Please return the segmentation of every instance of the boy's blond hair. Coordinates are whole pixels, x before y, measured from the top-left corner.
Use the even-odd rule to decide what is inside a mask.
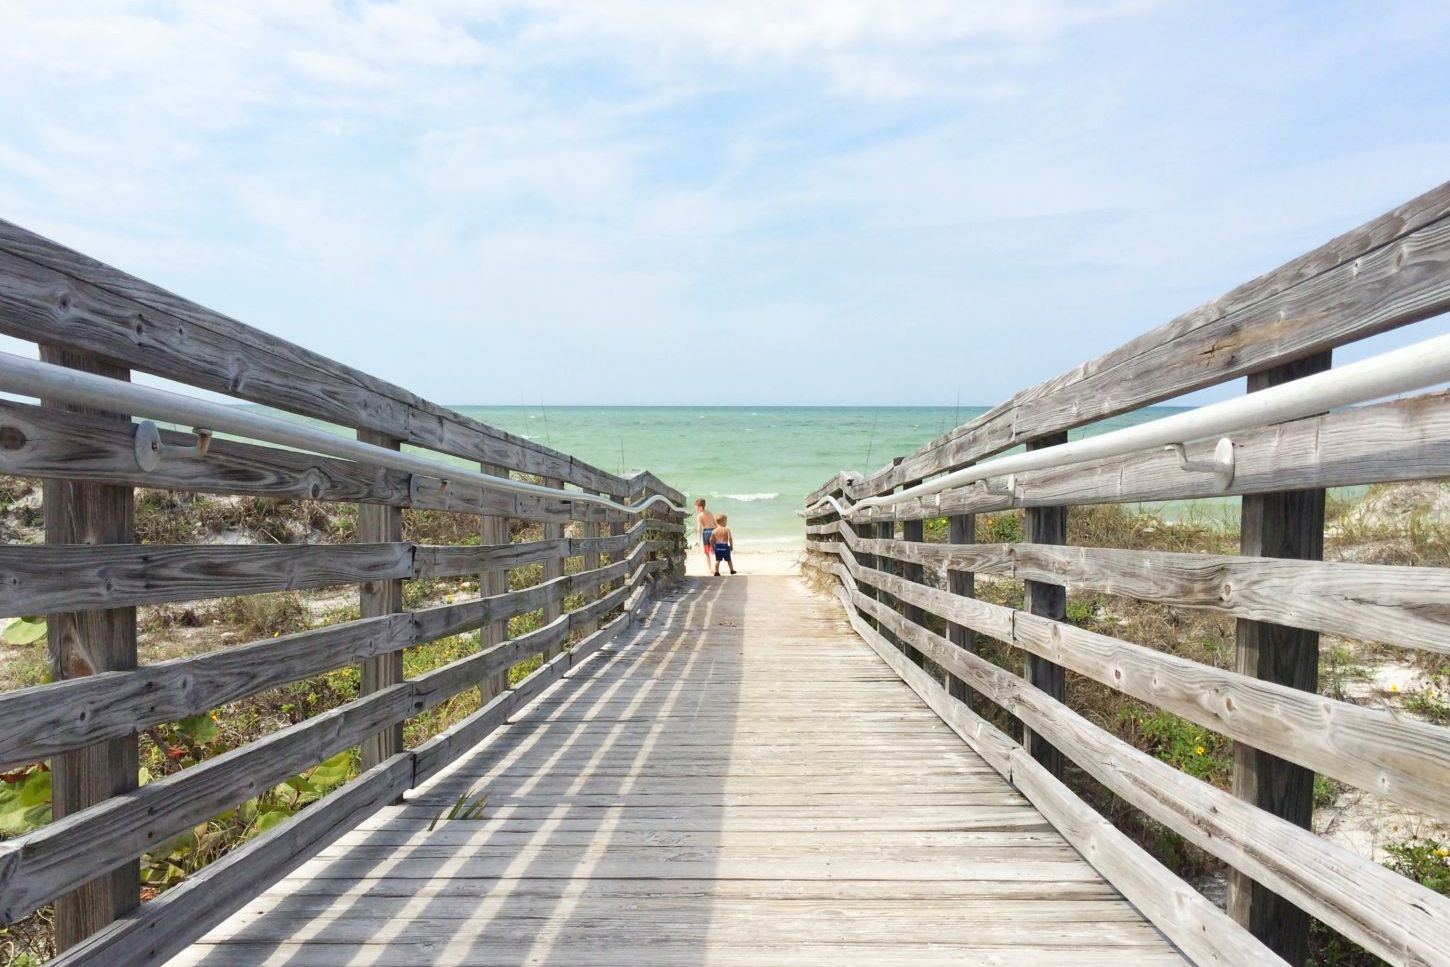
[[[704,498],[695,498],[694,505],[702,508],[706,506],[706,502]]]
[[[721,514],[716,516],[717,523],[722,524],[728,524],[728,515]]]

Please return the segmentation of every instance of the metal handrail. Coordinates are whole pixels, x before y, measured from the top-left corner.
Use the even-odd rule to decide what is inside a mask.
[[[1216,465],[1183,462],[1182,444],[1240,430],[1312,416],[1334,408],[1361,403],[1450,381],[1450,334],[1238,397],[1123,429],[1023,453],[988,460],[895,493],[865,498],[847,508],[828,494],[798,513],[809,518],[816,509],[829,505],[845,519],[872,507],[888,506],[999,477],[1128,454],[1155,447],[1176,448],[1186,470],[1209,470],[1232,477],[1232,448],[1220,441]]]
[[[345,438],[327,431],[179,394],[0,352],[0,391],[194,427],[200,440],[218,432],[449,481],[467,481],[487,489],[585,503],[637,515],[660,503],[681,514],[688,511],[658,493],[638,504],[623,504],[592,494],[561,490],[490,475],[425,457]],[[196,453],[205,454],[205,443],[200,441]]]

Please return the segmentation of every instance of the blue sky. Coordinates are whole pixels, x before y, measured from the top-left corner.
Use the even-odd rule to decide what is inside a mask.
[[[659,403],[985,404],[1071,367],[1450,177],[1450,3],[1256,3],[751,0],[715,5],[612,0],[460,0],[122,3],[0,0],[0,214],[199,301],[447,403]]]

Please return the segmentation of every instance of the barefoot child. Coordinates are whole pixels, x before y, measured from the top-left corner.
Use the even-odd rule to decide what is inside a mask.
[[[712,534],[716,524],[716,518],[714,514],[706,509],[706,500],[698,497],[695,501],[695,506],[697,513],[697,528],[706,562],[707,571],[711,566],[712,554]]]
[[[733,540],[733,535],[728,525],[728,519],[727,515],[722,514],[717,516],[712,538],[715,561],[713,575],[719,576],[720,562],[728,563],[732,575],[736,573],[732,560]]]

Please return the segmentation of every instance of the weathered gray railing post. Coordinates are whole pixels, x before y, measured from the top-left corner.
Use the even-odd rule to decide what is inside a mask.
[[[849,531],[858,540],[876,540],[880,530],[878,525],[866,522],[858,524],[848,519],[842,519],[841,526]],[[879,563],[878,558],[866,550],[858,551],[852,550],[859,567],[866,569],[876,569]],[[882,600],[883,595],[873,584],[863,583],[859,589],[864,595],[877,600]],[[880,625],[876,619],[858,609],[862,617],[871,627],[879,629]]]
[[[601,534],[608,531],[609,527],[603,527],[596,521],[590,520],[582,524],[581,531],[584,541],[598,539]],[[582,557],[582,570],[587,571],[594,570],[600,566],[601,558],[598,551],[586,551]],[[581,625],[581,635],[591,634],[598,626],[598,620],[592,619]],[[586,592],[586,601],[592,601],[605,594],[605,587],[600,587],[591,592]],[[597,495],[598,491],[585,491]]]
[[[1032,543],[1065,545],[1067,536],[1067,507],[1036,507],[1026,509],[1024,515],[1024,541]],[[1061,585],[1029,580],[1025,582],[1024,611],[1062,622],[1066,617],[1066,588]],[[1058,701],[1065,699],[1065,671],[1061,666],[1029,653],[1025,658],[1025,676],[1030,683]],[[1033,757],[1059,779],[1063,774],[1063,759],[1059,750],[1024,726],[1024,743]],[[1030,451],[1067,443],[1066,431],[1043,436],[1027,442],[1026,449]]]
[[[565,556],[562,554],[548,558],[543,564],[543,580],[546,582],[563,576],[565,572]],[[563,600],[561,596],[545,604],[543,622],[546,625],[557,619],[563,613]],[[555,523],[544,523],[541,537],[546,541],[561,540],[565,535],[565,528],[563,524]],[[562,491],[565,487],[562,479],[544,478],[542,485]],[[546,660],[561,652],[565,646],[562,641],[558,645],[546,652]]]
[[[681,532],[675,535],[674,550],[673,576],[676,583],[684,581],[688,551],[687,534],[685,529],[687,517],[683,512],[672,514],[671,518],[681,525]]]
[[[359,543],[398,542],[402,540],[402,509],[396,506],[374,503],[358,504],[357,539]],[[402,579],[368,580],[359,587],[359,606],[362,619],[401,612],[403,608]],[[361,666],[360,694],[367,695],[404,680],[403,650],[394,651],[365,660]],[[400,721],[369,737],[361,746],[361,768],[366,771],[403,749],[403,723]],[[402,448],[398,439],[366,429],[358,429],[357,436],[360,441],[394,450]]]
[[[976,521],[975,515],[956,515],[948,518],[948,541],[952,544],[973,544],[976,540],[975,527]],[[953,594],[964,597],[975,597],[974,571],[947,570],[948,590]],[[960,678],[947,674],[947,689],[953,697],[967,704],[968,708],[979,713],[983,711],[981,700]],[[977,648],[975,634],[969,628],[953,623],[948,623],[948,637],[953,644],[975,654]]]
[[[482,545],[503,545],[511,542],[510,518],[499,516],[481,516],[480,521],[480,541]],[[496,568],[480,574],[480,597],[489,597],[507,593],[509,589],[509,568]],[[507,618],[486,623],[480,630],[480,646],[484,648],[501,643],[508,638]],[[485,704],[491,699],[505,690],[508,683],[508,670],[504,669],[486,679],[480,687],[481,701]],[[479,469],[484,473],[505,478],[510,475],[507,467],[482,462]]]
[[[1241,512],[1241,554],[1322,561],[1325,514],[1325,490],[1317,489],[1244,495]],[[1240,618],[1236,623],[1235,671],[1309,692],[1318,692],[1318,632]],[[1307,829],[1312,826],[1314,772],[1243,743],[1234,743],[1233,793],[1262,809]],[[1292,966],[1306,962],[1310,918],[1301,909],[1245,875],[1232,869],[1229,875],[1228,912]],[[1246,386],[1250,393],[1332,368],[1332,353],[1328,351],[1249,375]]]
[[[50,671],[54,681],[137,667],[136,608],[126,607],[47,615]],[[134,544],[134,491],[132,487],[47,479],[43,483],[44,538],[48,544]],[[92,744],[51,758],[52,811],[55,821],[138,786],[138,759],[136,735]],[[130,861],[99,875],[54,903],[56,950],[68,949],[139,904],[139,861]],[[42,361],[129,381],[129,371],[87,354],[41,345]],[[128,423],[129,416],[59,406],[72,412],[87,412],[104,419]]]
[[[922,542],[924,538],[924,521],[920,519],[903,521],[901,525],[901,540],[909,542]],[[905,562],[900,565],[900,574],[905,580],[919,584],[923,583],[925,570],[921,564]],[[920,607],[902,603],[899,610],[907,620],[918,625],[923,624],[924,613]],[[900,647],[915,664],[925,667],[925,657],[917,649],[903,643]],[[921,480],[905,482],[903,489],[916,486]]]

